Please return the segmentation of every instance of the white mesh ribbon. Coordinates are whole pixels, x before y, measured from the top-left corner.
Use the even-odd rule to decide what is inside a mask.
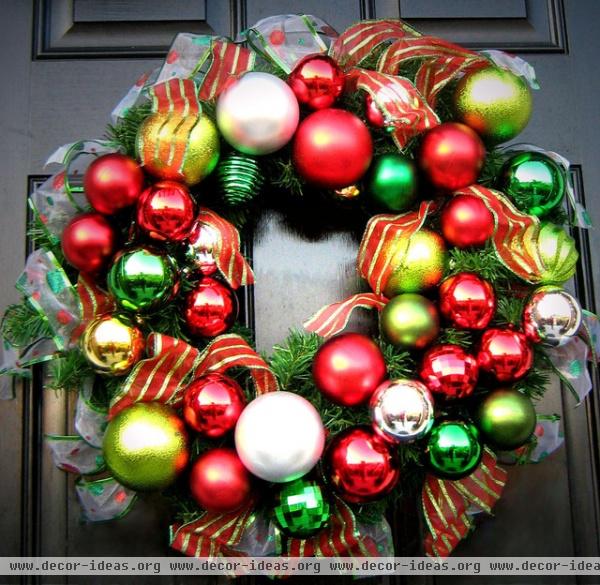
[[[81,438],[94,448],[101,449],[104,435],[107,424],[107,411],[94,406],[91,402],[91,397],[93,385],[93,379],[87,379],[79,395],[76,407],[75,420],[75,428]]]
[[[92,481],[87,481],[81,477],[76,483],[76,492],[82,507],[83,515],[84,519],[90,522],[107,521],[122,517],[128,513],[136,500],[136,493],[120,484],[113,478],[108,478]]]
[[[561,379],[576,396],[578,403],[581,403],[587,395],[592,389],[592,383],[587,363],[588,359],[589,349],[587,343],[579,337],[574,337],[570,342],[563,346],[555,348],[550,348],[546,350]]]
[[[535,445],[529,457],[530,461],[536,463],[541,461],[559,448],[564,443],[564,437],[560,427],[560,417],[557,415],[538,415],[538,418],[535,433]]]
[[[531,89],[540,89],[536,76],[535,69],[526,61],[516,55],[512,55],[500,50],[485,50],[480,53],[491,60],[496,66],[510,71],[516,75],[523,78],[527,83]]]
[[[54,463],[58,468],[71,473],[86,475],[92,475],[101,472],[104,468],[104,461],[101,450],[93,447],[79,436],[68,436],[46,435],[46,442],[50,449]]]

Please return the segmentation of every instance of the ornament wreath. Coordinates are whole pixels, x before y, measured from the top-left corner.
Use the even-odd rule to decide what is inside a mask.
[[[124,516],[142,492],[161,490],[175,505],[169,544],[184,554],[394,555],[384,514],[397,500],[418,494],[425,521],[424,552],[447,556],[474,526],[472,510],[489,512],[501,496],[507,475],[497,462],[536,462],[559,446],[558,417],[534,411],[554,372],[579,400],[590,390],[587,361],[595,365],[598,320],[561,286],[573,276],[579,254],[564,226],[588,228],[587,214],[574,199],[565,158],[531,145],[498,146],[516,137],[528,123],[536,81],[533,69],[521,59],[498,51],[474,52],[435,37],[424,36],[400,20],[363,21],[339,35],[317,17],[285,15],[266,18],[243,33],[242,44],[220,37],[179,34],[160,69],[142,77],[117,106],[106,138],[62,146],[49,160],[62,168],[32,193],[30,237],[37,243],[17,284],[24,300],[8,308],[1,323],[5,346],[3,374],[27,377],[33,364],[47,363],[49,389],[79,392],[73,436],[47,437],[57,466],[80,476],[75,485],[87,520],[100,521]],[[262,207],[292,208],[300,203],[331,212],[349,229],[363,231],[356,265],[369,290],[325,307],[265,358],[252,349],[252,332],[237,324],[237,290],[255,281],[236,228],[249,230]],[[356,307],[379,313],[379,335],[343,332]]]

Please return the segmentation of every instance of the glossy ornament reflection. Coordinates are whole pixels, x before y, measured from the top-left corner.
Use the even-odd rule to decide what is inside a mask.
[[[439,287],[439,306],[441,314],[457,328],[482,330],[487,327],[494,315],[496,308],[495,292],[491,284],[473,273],[459,273],[444,280]]]
[[[305,105],[314,110],[331,107],[343,92],[345,77],[343,71],[332,58],[324,54],[307,55],[298,62],[288,77],[288,82],[299,103]]]
[[[219,240],[219,234],[215,228],[205,223],[200,222],[196,222],[184,244],[184,253],[186,262],[205,276],[211,276],[218,270],[214,256]]]
[[[439,477],[454,480],[470,475],[479,465],[482,455],[482,447],[479,440],[479,433],[476,427],[471,423],[459,420],[444,420],[435,424],[428,438],[425,456],[427,465],[433,474]]]
[[[493,215],[481,198],[474,195],[460,194],[450,198],[443,209],[441,217],[441,227],[444,238],[447,242],[456,247],[463,248],[473,246],[482,246],[493,235],[495,228],[495,223]]]
[[[462,399],[472,394],[478,379],[479,368],[476,358],[464,351],[461,347],[451,344],[445,344],[432,347],[427,351],[423,357],[419,374],[424,383],[430,391],[447,399]]]
[[[498,329],[494,328],[486,330],[481,339],[480,348],[476,359],[481,369],[491,374],[500,382],[511,382],[519,380],[526,375],[533,363],[533,352],[526,337],[523,333],[508,329]]]
[[[213,278],[205,276],[186,297],[184,311],[184,322],[191,335],[201,337],[214,337],[227,331],[234,323],[238,313],[238,304],[236,295],[230,288]]]

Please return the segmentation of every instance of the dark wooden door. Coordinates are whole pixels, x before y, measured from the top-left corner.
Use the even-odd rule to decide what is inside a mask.
[[[573,162],[576,196],[584,201],[596,225],[600,225],[600,166],[597,162],[600,128],[597,107],[600,83],[597,71],[600,4],[594,0],[343,0],[144,0],[1,0],[0,57],[3,72],[0,147],[1,180],[0,249],[2,254],[1,307],[17,299],[12,284],[21,271],[26,249],[25,224],[27,187],[35,176],[43,173],[44,158],[58,145],[84,137],[93,138],[102,135],[111,109],[141,72],[158,65],[176,31],[232,35],[269,14],[301,12],[319,15],[339,31],[361,18],[402,17],[424,32],[439,35],[473,48],[499,48],[523,55],[536,69],[542,90],[535,93],[534,119],[519,140],[560,152]],[[43,434],[70,431],[70,398],[42,391],[41,380],[17,390],[17,400],[0,404],[0,555],[133,555],[162,556],[168,553],[166,529],[169,511],[158,497],[140,501],[129,516],[113,524],[82,524],[71,478],[54,468],[42,443]],[[563,415],[567,445],[539,465],[510,469],[509,484],[493,519],[487,519],[456,553],[462,555],[599,556],[598,401],[594,393],[587,404],[576,409],[571,398],[556,385],[548,394],[539,410]],[[253,259],[257,280],[254,290],[254,318],[258,348],[267,351],[320,306],[356,290],[354,263],[357,243],[348,233],[338,232],[320,238],[311,227],[311,216],[292,223],[269,211],[261,219],[253,240]],[[600,300],[593,281],[600,268],[600,257],[593,233],[581,236],[584,263],[573,286],[592,311]],[[413,540],[397,543],[404,554],[416,554]],[[164,577],[160,582],[171,583],[187,581]],[[561,583],[577,583],[575,577],[556,580]],[[71,582],[92,583],[98,580],[78,578]],[[438,581],[446,583],[463,582],[448,577]],[[501,582],[525,582],[521,579],[501,578]],[[547,577],[526,582],[549,583]],[[66,582],[47,578],[40,582]]]

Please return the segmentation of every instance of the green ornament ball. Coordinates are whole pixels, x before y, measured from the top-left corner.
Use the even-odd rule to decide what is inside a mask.
[[[327,525],[330,517],[330,507],[323,494],[321,487],[314,481],[301,478],[283,485],[276,497],[276,502],[273,510],[274,518],[283,532],[294,537],[305,538],[314,534]]]
[[[427,442],[426,453],[426,463],[434,475],[447,479],[456,480],[471,474],[479,465],[482,455],[482,448],[479,438],[479,433],[475,425],[469,422],[458,420],[444,420],[434,425]]]
[[[534,406],[528,397],[514,389],[496,389],[485,396],[478,406],[475,417],[475,421],[485,441],[493,446],[503,450],[512,450],[526,444],[535,430],[537,420]]]
[[[562,203],[565,193],[567,179],[563,169],[553,160],[545,154],[536,152],[522,152],[510,158],[504,165],[500,179],[500,189],[509,196],[520,210],[530,215],[542,217]]]
[[[543,222],[541,226],[537,243],[538,251],[544,267],[544,271],[541,275],[540,284],[561,284],[567,281],[575,274],[579,253],[574,239],[560,227],[549,222]]]
[[[249,203],[258,195],[261,190],[264,183],[264,177],[257,160],[253,157],[241,153],[233,152],[223,158],[217,168],[217,182],[220,194],[224,201],[230,205],[235,206]]]
[[[147,312],[158,309],[169,301],[174,293],[177,282],[177,272],[175,262],[170,256],[142,247],[137,247],[123,252],[114,262],[109,272],[107,280],[108,288],[120,307],[133,312]]]
[[[386,210],[400,212],[409,209],[416,200],[418,184],[416,167],[412,160],[404,155],[391,153],[379,156],[372,164],[366,182],[367,191],[371,199],[377,206]]]

